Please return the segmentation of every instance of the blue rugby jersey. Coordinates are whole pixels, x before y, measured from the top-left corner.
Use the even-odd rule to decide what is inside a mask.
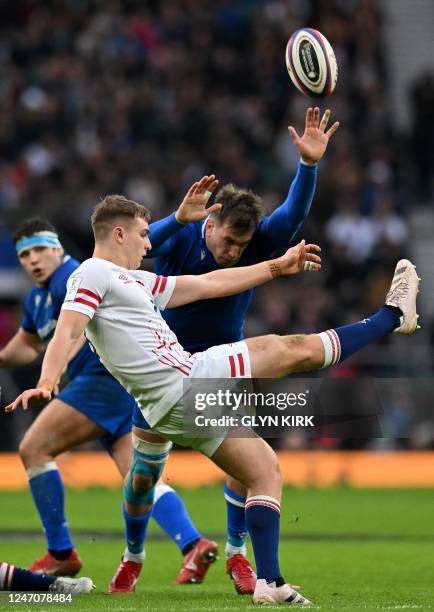
[[[44,343],[48,343],[54,334],[54,332],[66,292],[66,284],[69,277],[79,266],[79,262],[69,256],[65,256],[63,262],[54,272],[48,281],[45,287],[33,287],[24,300],[24,316],[21,326],[26,332],[37,335]],[[79,374],[84,373],[106,372],[99,359],[90,349],[87,341],[77,354],[69,363],[67,369],[68,377],[72,379]]]
[[[167,309],[162,314],[184,348],[192,353],[204,350],[214,345],[238,341],[243,338],[244,320],[254,294],[253,289],[234,296],[200,301],[173,309]],[[276,249],[286,247],[294,237],[309,212],[316,186],[317,166],[308,166],[300,163],[286,199],[272,214],[261,219],[251,241],[241,257],[238,266],[252,265],[269,258]],[[207,248],[204,233],[204,221],[184,226],[178,223],[173,215],[150,225],[150,239],[154,247],[149,256],[155,257],[154,269],[157,274],[167,275],[203,274],[220,268]]]

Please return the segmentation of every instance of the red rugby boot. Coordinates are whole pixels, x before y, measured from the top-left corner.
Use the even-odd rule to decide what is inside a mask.
[[[57,560],[49,551],[42,557],[34,562],[29,568],[32,571],[38,574],[44,574],[52,576],[75,576],[80,570],[82,566],[82,563],[74,547],[71,552],[70,556],[63,560]]]
[[[218,546],[216,542],[204,538],[200,538],[196,543],[192,549],[184,556],[182,567],[176,579],[176,584],[202,583],[207,572],[211,564],[215,562],[218,558]]]
[[[235,588],[238,593],[242,595],[249,594],[254,594],[257,577],[247,558],[240,554],[236,554],[226,560],[226,566],[227,574],[233,579]]]
[[[131,561],[126,561],[122,558],[117,570],[108,588],[108,593],[115,594],[124,594],[133,593],[143,565],[143,563],[138,563]]]

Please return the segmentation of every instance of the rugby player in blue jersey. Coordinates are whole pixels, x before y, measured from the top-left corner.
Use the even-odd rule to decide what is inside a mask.
[[[150,238],[153,248],[150,256],[155,258],[155,272],[160,275],[203,274],[221,268],[250,265],[269,258],[274,251],[287,246],[294,237],[309,212],[315,190],[318,163],[325,153],[329,141],[340,125],[337,121],[327,130],[330,113],[327,109],[320,122],[320,108],[307,108],[304,133],[300,138],[293,126],[289,127],[289,133],[300,155],[298,170],[284,202],[270,216],[264,216],[261,198],[250,191],[230,185],[224,186],[215,197],[221,208],[202,221],[192,214],[192,207],[181,206],[176,213],[150,225]],[[165,311],[163,315],[185,349],[192,353],[205,350],[215,345],[240,341],[243,337],[244,320],[254,294],[254,289],[233,296],[196,302]],[[228,477],[224,491],[227,507],[227,541],[226,546],[227,570],[240,594],[254,593],[256,577],[246,557],[246,539],[245,506],[247,490],[238,482]],[[187,514],[180,498],[173,494],[162,497],[157,492],[153,515],[158,517],[159,523],[181,548],[185,542],[175,538],[181,534],[191,538],[192,531]],[[195,545],[183,549],[184,561],[176,582],[200,582],[207,567],[207,555],[213,552],[208,542],[201,541],[197,533]],[[142,415],[136,407],[133,419],[133,432],[140,436]]]
[[[44,528],[48,550],[44,556],[34,562],[31,567],[33,571],[57,576],[74,575],[80,570],[82,564],[74,546],[65,516],[63,483],[55,461],[57,455],[85,442],[98,439],[111,455],[123,477],[127,475],[131,461],[131,421],[135,401],[107,371],[84,339],[78,343],[68,365],[67,372],[71,382],[45,407],[24,436],[19,451],[28,476],[30,489]],[[24,223],[13,236],[20,263],[35,283],[24,302],[24,316],[20,329],[0,352],[0,367],[22,367],[34,361],[52,337],[66,292],[66,282],[80,263],[65,254],[55,229],[50,222],[39,218],[33,218]],[[127,489],[124,511],[128,549],[125,554],[126,570],[134,569],[134,584],[137,579],[141,563],[135,563],[144,558],[143,545],[140,550],[133,546],[137,532],[142,540],[148,520],[143,520],[144,509],[140,503],[132,504],[128,501],[140,502],[140,490],[129,494]],[[183,204],[191,210],[201,210],[206,199],[205,192],[213,191],[217,184],[214,177],[205,177],[193,185],[187,194]],[[113,592],[123,592],[126,582],[119,576]],[[168,486],[160,484],[156,489],[158,495],[167,492]],[[189,521],[190,533],[198,534],[194,525]],[[127,592],[135,589],[130,580]],[[170,488],[171,496],[178,495]]]

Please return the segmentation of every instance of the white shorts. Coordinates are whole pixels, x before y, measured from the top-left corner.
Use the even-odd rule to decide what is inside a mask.
[[[190,373],[190,377],[199,378],[251,378],[251,372],[250,359],[247,344],[243,341],[239,341],[235,343],[225,344],[211,347],[205,351],[194,354],[195,361]]]
[[[244,340],[234,343],[215,346],[207,350],[194,355],[195,361],[189,377],[198,378],[251,378],[251,369],[248,348]],[[191,447],[209,457],[215,453],[225,438],[225,434],[217,438],[196,438],[188,437],[184,430],[183,406],[181,400],[157,423],[152,427],[152,431],[156,432],[166,437],[178,445]]]

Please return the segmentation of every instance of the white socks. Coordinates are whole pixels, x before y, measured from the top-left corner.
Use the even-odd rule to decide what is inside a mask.
[[[244,545],[240,547],[234,546],[227,542],[226,541],[225,549],[225,553],[226,559],[228,559],[234,556],[239,554],[245,557],[247,556],[247,549],[245,543]]]
[[[123,555],[123,560],[126,561],[131,561],[139,564],[143,564],[144,561],[146,556],[145,549],[143,552],[135,554],[130,552],[130,551],[126,548]]]

